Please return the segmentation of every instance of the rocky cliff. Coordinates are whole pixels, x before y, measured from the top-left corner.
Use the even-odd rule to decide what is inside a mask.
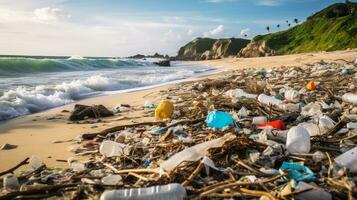
[[[253,41],[249,43],[245,48],[241,49],[237,55],[239,57],[260,57],[269,56],[273,56],[277,53],[274,50],[267,46],[265,41],[264,41],[261,43],[255,42],[257,41]]]
[[[204,38],[197,38],[180,48],[177,57],[178,60],[202,60],[217,59],[232,56],[236,56],[239,51],[247,45],[250,41],[245,39],[237,38],[218,39]]]

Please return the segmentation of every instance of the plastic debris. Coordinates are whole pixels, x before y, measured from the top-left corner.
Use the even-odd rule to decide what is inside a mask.
[[[352,172],[357,173],[357,147],[354,147],[354,148],[342,154],[335,158],[335,162],[339,165],[343,167],[344,167],[348,168],[350,172]]]
[[[230,114],[220,111],[213,111],[209,113],[208,114],[206,118],[206,122],[209,127],[214,128],[218,128],[220,129],[225,127],[230,126],[234,124],[232,116]]]
[[[172,184],[158,186],[154,186],[146,188],[136,188],[128,189],[114,190],[110,190],[106,191],[101,195],[100,200],[128,200],[132,199],[151,200],[183,200],[186,196],[186,191],[184,187],[177,183],[170,183]]]
[[[284,122],[281,120],[276,120],[274,121],[262,123],[258,125],[260,129],[261,128],[265,128],[269,127],[280,130],[284,130],[286,128]]]
[[[161,120],[169,118],[171,118],[172,115],[174,111],[174,106],[172,102],[166,100],[162,100],[158,105],[155,111],[155,118]]]
[[[298,126],[290,128],[287,134],[286,147],[289,153],[297,153],[295,154],[309,153],[310,151],[311,146],[310,141],[310,137],[309,133],[305,128],[300,126]]]
[[[316,178],[312,170],[309,168],[305,166],[299,165],[292,163],[287,162],[283,162],[283,163],[279,170],[283,171],[287,169],[288,173],[287,177],[290,179],[295,179],[296,181],[309,180],[313,180]]]
[[[310,90],[315,90],[316,88],[315,82],[314,81],[310,81],[306,86],[307,89]]]

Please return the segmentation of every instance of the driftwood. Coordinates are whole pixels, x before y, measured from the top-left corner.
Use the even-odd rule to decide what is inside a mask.
[[[15,166],[9,169],[2,172],[0,172],[0,176],[2,176],[6,174],[11,173],[20,167],[24,165],[28,164],[29,157],[28,157]]]

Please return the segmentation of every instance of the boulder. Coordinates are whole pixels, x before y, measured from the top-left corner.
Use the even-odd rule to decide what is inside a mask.
[[[170,60],[160,60],[162,61],[155,62],[153,63],[159,66],[167,66],[165,67],[170,66]]]
[[[74,107],[74,109],[69,118],[70,121],[74,121],[83,120],[89,118],[96,118],[113,116],[114,114],[105,107],[102,105],[96,105],[90,106],[78,104],[77,103]]]

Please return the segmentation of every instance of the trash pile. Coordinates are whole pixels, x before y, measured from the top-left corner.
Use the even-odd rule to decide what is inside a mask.
[[[320,200],[357,198],[356,182],[357,178],[357,63],[338,64],[321,62],[307,67],[284,67],[268,69],[253,68],[237,70],[221,79],[207,79],[201,81],[182,83],[159,94],[164,98],[158,105],[149,103],[141,108],[148,115],[155,116],[156,121],[116,126],[97,132],[81,134],[78,140],[78,147],[72,150],[76,156],[67,160],[69,167],[65,169],[48,168],[37,155],[26,159],[13,168],[0,173],[3,186],[0,199],[64,197],[74,199],[99,199],[103,200],[124,199],[215,199],[236,198],[261,199],[307,199]],[[32,167],[33,171],[13,174],[18,167],[27,164]],[[123,114],[132,108],[129,105],[115,108]],[[78,161],[76,157],[84,157],[86,161]]]

